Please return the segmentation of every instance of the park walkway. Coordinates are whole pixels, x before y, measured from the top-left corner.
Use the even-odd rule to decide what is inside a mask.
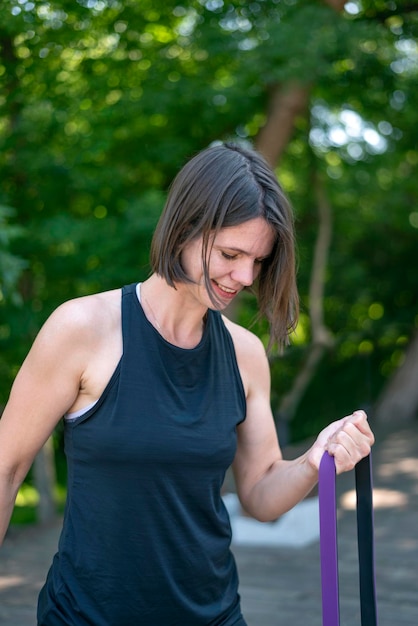
[[[380,626],[418,626],[418,422],[394,432],[379,433],[373,456],[375,493],[375,523],[377,590]],[[302,548],[234,546],[234,550],[240,573],[243,610],[249,626],[321,626],[319,551],[318,541]],[[57,543],[59,523],[46,528],[34,527],[10,531],[0,552],[0,626],[35,626],[35,609],[37,594],[43,582]],[[351,495],[355,476],[351,473],[338,478],[339,507],[339,543],[340,565],[341,626],[360,626],[358,607],[355,522]]]

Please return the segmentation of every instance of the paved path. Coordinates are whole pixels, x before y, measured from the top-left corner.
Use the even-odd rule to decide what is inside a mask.
[[[374,453],[375,514],[377,590],[380,626],[418,626],[418,423],[393,433],[379,434]],[[240,573],[243,610],[249,626],[321,626],[319,551],[318,541],[300,549],[278,547],[270,548],[257,548],[238,546],[234,548]],[[43,582],[57,543],[59,523],[46,528],[34,527],[10,531],[0,552],[0,626],[35,626],[35,609],[37,594]],[[350,508],[350,492],[353,488],[354,477],[352,472],[338,478],[339,503],[339,544],[340,564],[341,626],[360,626],[358,606],[355,523],[355,513]]]

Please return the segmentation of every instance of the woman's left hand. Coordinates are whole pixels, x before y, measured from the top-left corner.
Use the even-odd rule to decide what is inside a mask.
[[[332,423],[323,430],[319,435],[316,441],[308,453],[308,461],[317,471],[323,455],[325,451],[334,457],[337,474],[347,471],[352,470],[357,463],[363,458],[369,454],[375,439],[368,422],[366,413],[362,410],[356,410],[356,411],[340,420]]]

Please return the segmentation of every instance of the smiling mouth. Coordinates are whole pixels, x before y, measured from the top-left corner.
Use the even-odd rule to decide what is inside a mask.
[[[220,291],[224,292],[227,295],[234,295],[238,293],[238,291],[225,286],[215,281],[213,281]]]

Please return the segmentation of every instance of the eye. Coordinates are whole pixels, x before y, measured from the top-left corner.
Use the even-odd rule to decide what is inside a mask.
[[[229,254],[223,251],[221,251],[221,255],[227,260],[232,260],[236,258],[236,255]]]
[[[256,259],[255,258],[255,262],[257,265],[261,265],[270,258],[270,255],[268,255],[268,256]]]

